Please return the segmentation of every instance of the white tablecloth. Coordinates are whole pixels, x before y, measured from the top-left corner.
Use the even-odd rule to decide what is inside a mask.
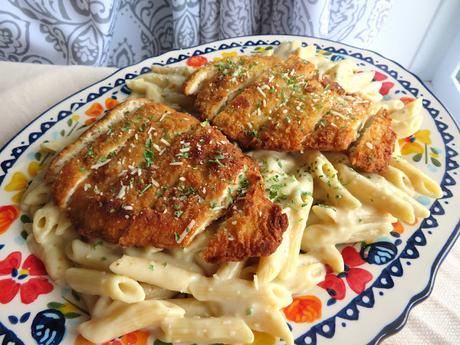
[[[0,115],[0,147],[28,123],[48,108],[67,96],[113,72],[112,68],[100,68],[77,66],[55,66],[24,64],[0,62],[0,103],[2,107]],[[399,333],[384,340],[381,344],[388,345],[409,345],[460,344],[460,246],[457,242],[439,270],[433,292],[427,300],[415,307],[411,312],[406,325]]]

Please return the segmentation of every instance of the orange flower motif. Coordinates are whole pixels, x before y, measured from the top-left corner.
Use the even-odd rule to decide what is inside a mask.
[[[396,221],[398,222],[392,223],[393,229],[393,231],[398,233],[401,234],[404,232],[404,226],[400,223],[402,222]]]
[[[105,101],[105,107],[109,110],[115,107],[119,103],[116,99],[112,98],[107,98]]]
[[[6,205],[4,206],[0,206],[0,234],[3,234],[17,218],[19,215],[19,210],[16,206],[10,205]]]
[[[85,114],[91,117],[95,117],[100,116],[103,112],[104,108],[103,107],[99,102],[94,102],[90,107],[90,108],[85,111]]]
[[[186,62],[187,65],[193,67],[199,67],[207,63],[208,61],[206,57],[202,56],[193,56],[189,58],[188,58]]]
[[[423,147],[418,143],[416,142],[411,142],[407,143],[403,141],[401,145],[401,140],[400,142],[401,150],[401,154],[403,155],[418,154],[418,153],[422,154],[424,151]]]
[[[317,296],[308,295],[304,296],[295,297],[292,303],[283,310],[288,320],[298,323],[307,322],[312,322],[320,318],[321,318],[322,302]]]
[[[252,343],[244,344],[247,345],[274,345],[276,341],[276,338],[269,334],[261,332],[253,331],[254,335],[254,340]]]
[[[409,102],[410,103],[415,100],[415,98],[409,97],[401,97],[400,99],[406,106]]]
[[[147,345],[149,334],[148,332],[139,330],[127,334],[117,338],[111,340],[111,341],[103,343],[102,345]],[[89,341],[80,335],[75,339],[74,345],[96,345]]]

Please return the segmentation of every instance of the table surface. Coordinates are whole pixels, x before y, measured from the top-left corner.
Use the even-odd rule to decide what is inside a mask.
[[[2,107],[0,133],[0,148],[27,124],[44,111],[67,96],[103,78],[112,73],[114,69],[109,68],[74,66],[58,66],[23,64],[7,62],[0,62],[0,103]],[[405,327],[398,333],[384,340],[381,344],[388,345],[406,344],[415,345],[450,344],[460,344],[460,288],[460,257],[460,244],[456,243],[438,272],[433,291],[430,297],[422,303],[414,307],[409,316]]]

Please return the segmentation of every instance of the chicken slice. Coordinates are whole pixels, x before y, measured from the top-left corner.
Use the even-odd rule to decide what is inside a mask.
[[[244,188],[240,189],[240,194],[234,204],[228,211],[224,220],[218,226],[216,235],[212,237],[202,254],[206,261],[211,262],[216,262],[239,261],[252,256],[267,256],[267,253],[273,253],[281,243],[282,235],[288,225],[288,219],[286,214],[283,214],[280,206],[273,203],[265,197],[264,187],[261,175],[257,169],[253,167],[246,177],[244,184]]]
[[[262,208],[275,206],[263,194],[261,183],[242,186],[242,181],[247,181],[247,174],[257,175],[258,171],[253,161],[228,141],[224,135],[214,127],[201,123],[189,114],[181,113],[163,105],[148,102],[136,110],[126,113],[126,119],[113,124],[107,131],[94,132],[93,137],[83,134],[86,142],[73,152],[73,156],[62,163],[61,172],[49,178],[56,203],[67,213],[72,223],[80,234],[89,238],[98,238],[125,246],[143,246],[150,245],[163,248],[187,247],[195,236],[224,214],[233,201],[240,198],[243,188],[261,189],[262,197],[256,200]],[[274,244],[278,243],[286,227],[273,229]],[[257,227],[250,236],[242,236],[240,240],[249,240],[259,236]],[[277,219],[285,217],[279,208],[270,215]],[[248,256],[259,255],[260,251],[254,252],[246,251]],[[225,260],[227,254],[221,253],[217,260]],[[60,192],[66,188],[65,203]],[[277,247],[267,245],[266,250],[273,250]],[[246,242],[234,243],[245,248]],[[247,232],[247,227],[241,227],[240,232]],[[272,253],[265,250],[265,255]]]
[[[223,59],[206,65],[192,74],[186,81],[184,85],[184,94],[189,95],[196,94],[195,105],[202,119],[207,119],[211,120],[225,105],[227,101],[231,99],[243,88],[263,72],[275,64],[282,62],[278,58],[265,56],[241,56]]]
[[[381,172],[387,168],[393,152],[396,138],[396,135],[391,126],[392,119],[390,115],[385,109],[381,109],[377,114],[370,118],[361,132],[359,139],[349,148],[349,157],[352,165],[361,170],[367,172]]]

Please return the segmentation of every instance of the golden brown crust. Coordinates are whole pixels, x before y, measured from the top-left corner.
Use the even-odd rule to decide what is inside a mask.
[[[296,116],[300,112],[295,108],[304,103],[295,97],[301,95],[301,89],[305,87],[308,79],[314,74],[314,65],[305,63],[295,56],[291,56],[286,62],[277,64],[250,84],[227,105],[223,111],[214,117],[212,123],[223,130],[228,137],[236,141],[246,149],[268,149],[294,151],[302,149],[303,133],[303,126],[298,124],[297,119],[302,122],[309,121],[308,117],[302,115]],[[292,125],[291,121],[296,123]]]
[[[241,185],[249,171],[253,177],[251,183],[244,182],[245,187],[258,196],[251,205],[261,204],[263,208],[274,207],[272,203],[263,196],[263,190],[256,164],[235,146],[216,128],[199,122],[189,114],[181,113],[161,104],[149,103],[133,112],[126,114],[126,118],[112,125],[109,131],[100,132],[87,142],[64,163],[60,173],[52,179],[53,197],[66,212],[79,234],[89,238],[98,238],[124,246],[142,246],[151,245],[162,248],[187,247],[195,235],[204,230],[206,226],[220,217],[240,192]],[[240,239],[248,242],[259,237],[257,226]],[[271,215],[265,212],[256,220],[247,219],[246,223],[255,225]],[[60,190],[66,190],[68,202],[62,205]],[[280,237],[274,242],[279,243],[281,237],[279,229],[274,233]],[[257,255],[257,252],[246,251],[248,256]],[[241,231],[248,231],[246,225]]]
[[[388,167],[394,147],[396,138],[396,134],[391,127],[391,116],[385,109],[381,109],[378,113],[368,120],[368,122],[362,131],[360,137],[349,149],[349,156],[351,164],[358,169],[367,172],[373,172],[377,173],[382,171]]]
[[[280,62],[279,58],[264,56],[242,56],[223,59],[209,64],[204,67],[206,69],[213,68],[215,73],[209,73],[210,78],[205,80],[201,84],[201,88],[198,93],[195,100],[195,106],[199,113],[202,119],[212,119],[220,110],[228,99],[233,97],[237,91],[241,89],[261,73],[276,63]],[[187,90],[189,84],[193,82],[199,74],[198,70],[187,79],[185,89]]]
[[[49,166],[45,178],[46,182],[53,185],[54,191],[53,196],[57,205],[64,208],[75,186],[79,184],[87,176],[91,166],[95,164],[100,157],[108,155],[112,150],[125,142],[129,137],[129,133],[123,133],[120,136],[114,137],[107,135],[109,128],[126,126],[132,115],[137,109],[150,102],[146,99],[142,98],[131,99],[117,106],[109,112],[81,135],[75,142],[67,146],[54,157]],[[95,137],[98,137],[98,143],[94,147],[91,143]],[[56,179],[58,183],[54,183]]]
[[[275,64],[250,83],[241,86],[242,91],[235,96],[226,94],[227,104],[220,113],[209,115],[209,111],[197,100],[202,98],[204,104],[214,90],[205,82],[197,95],[196,107],[203,115],[218,127],[232,140],[237,141],[244,149],[263,149],[296,152],[311,149],[327,151],[344,151],[357,138],[359,130],[368,117],[370,103],[356,95],[347,95],[339,85],[326,78],[319,79],[314,66],[292,54],[286,61]],[[214,100],[222,98],[227,89],[222,88],[220,93],[213,94]],[[213,78],[217,79],[221,73],[216,73]]]
[[[263,184],[260,176],[256,170],[248,173],[249,185],[244,194],[240,196],[236,202],[229,210],[224,220],[219,224],[216,235],[211,239],[202,254],[205,260],[209,262],[216,262],[239,261],[252,256],[267,256],[273,253],[280,244],[282,239],[282,235],[288,226],[288,220],[287,215],[282,213],[281,207],[273,203],[266,198],[264,194]]]

